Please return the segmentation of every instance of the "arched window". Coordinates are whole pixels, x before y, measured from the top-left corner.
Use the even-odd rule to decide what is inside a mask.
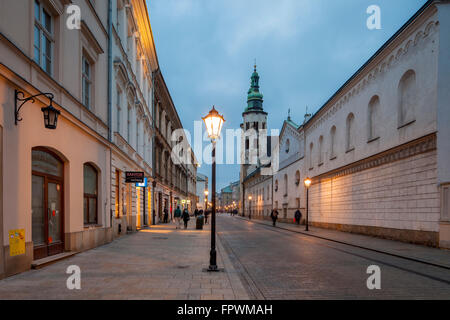
[[[84,225],[97,224],[98,222],[98,214],[97,210],[98,196],[98,174],[96,169],[90,164],[84,164]]]
[[[346,125],[346,144],[347,152],[352,151],[354,148],[354,136],[353,132],[354,122],[354,117],[353,113],[350,113],[347,118]]]
[[[286,173],[284,176],[284,196],[287,196],[288,194],[288,177]]]
[[[313,147],[314,147],[313,143],[310,143],[309,162],[309,168],[312,169],[313,169],[313,155],[312,157],[313,151]]]
[[[278,190],[278,180],[276,180],[275,183],[275,192],[279,191]]]
[[[323,164],[323,136],[320,136],[319,141],[318,159],[318,164],[321,165]]]
[[[415,114],[414,116],[417,92],[416,87],[416,73],[412,70],[408,70],[402,77],[399,84],[399,98],[398,119],[399,127],[409,124],[415,121]]]
[[[379,137],[377,131],[377,127],[376,127],[380,101],[378,96],[374,96],[370,101],[368,107],[368,140],[369,142]]]
[[[290,141],[288,138],[286,141],[286,145],[285,152],[288,153],[289,153],[290,147]]]
[[[335,153],[335,149],[336,133],[336,128],[337,127],[333,126],[330,131],[330,159],[334,159],[336,157]]]
[[[296,178],[295,183],[297,186],[300,185],[300,172],[298,169],[296,172]]]

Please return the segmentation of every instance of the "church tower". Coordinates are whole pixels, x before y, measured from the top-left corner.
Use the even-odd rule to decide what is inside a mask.
[[[242,132],[241,139],[241,166],[240,171],[241,193],[242,198],[242,194],[243,182],[250,173],[257,169],[260,164],[261,153],[259,140],[257,135],[251,135],[251,133],[258,133],[262,130],[267,130],[267,119],[268,113],[263,110],[263,95],[259,90],[259,82],[260,78],[255,63],[254,67],[254,71],[251,77],[251,85],[248,91],[247,102],[247,106],[242,114],[243,122],[241,125]]]
[[[248,172],[251,167],[256,168],[260,155],[259,145],[258,141],[245,134],[251,132],[248,130],[254,130],[254,132],[258,133],[262,130],[267,130],[267,114],[263,108],[263,95],[259,90],[259,80],[260,78],[256,68],[256,64],[255,64],[253,73],[251,77],[251,85],[248,91],[247,102],[247,106],[242,115],[243,117],[243,122],[241,127],[244,133],[241,140],[241,152],[244,152],[243,164],[245,168],[244,172]],[[251,163],[251,154],[256,155],[257,163]]]

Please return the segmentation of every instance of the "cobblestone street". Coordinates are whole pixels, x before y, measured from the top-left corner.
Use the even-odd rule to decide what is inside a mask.
[[[238,218],[220,215],[218,219],[218,263],[226,272],[212,273],[203,272],[209,261],[209,225],[202,231],[194,230],[194,223],[186,230],[176,230],[173,224],[155,226],[117,240],[112,243],[77,255],[41,269],[29,271],[0,281],[0,299],[205,299],[209,300],[256,299],[450,299],[450,271],[446,269],[346,245],[274,228],[261,222],[251,222]],[[66,270],[69,265],[78,265],[81,269],[81,290],[69,290],[66,286],[67,275]],[[381,290],[367,290],[366,281],[369,276],[366,272],[368,265],[378,265],[381,269]],[[428,256],[448,257],[447,252],[418,246],[418,250],[429,251]],[[387,245],[395,246],[399,243],[387,241]],[[351,236],[342,232],[341,237]],[[367,242],[373,238],[365,237]]]

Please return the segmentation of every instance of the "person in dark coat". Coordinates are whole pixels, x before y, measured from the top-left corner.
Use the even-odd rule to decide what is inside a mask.
[[[299,209],[297,209],[297,211],[295,213],[295,221],[297,224],[298,226],[300,223],[302,215]]]
[[[276,222],[278,218],[278,212],[276,209],[272,210],[271,215],[271,216],[273,223],[274,228],[276,226]]]
[[[194,216],[197,217],[199,214],[199,210],[196,208],[194,212]]]
[[[164,208],[164,223],[168,223],[168,212],[167,208]]]
[[[184,222],[184,227],[186,230],[188,226],[188,222],[190,219],[190,215],[186,207],[183,211],[182,218]]]
[[[205,218],[205,224],[208,224],[208,217],[210,213],[210,211],[209,210],[205,210],[204,214]]]
[[[174,216],[176,225],[176,229],[180,229],[180,222],[182,217],[182,213],[179,206],[178,206],[174,213]]]

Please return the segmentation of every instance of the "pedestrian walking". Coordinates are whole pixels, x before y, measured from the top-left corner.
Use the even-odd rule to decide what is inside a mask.
[[[182,218],[184,222],[184,229],[187,229],[188,225],[188,221],[190,220],[190,215],[186,207],[183,211]]]
[[[176,229],[179,229],[181,224],[182,213],[179,206],[178,206],[174,213],[174,216],[176,224]]]
[[[271,216],[273,223],[274,228],[276,226],[276,222],[278,218],[278,212],[276,209],[272,210],[271,215]]]
[[[194,217],[196,218],[199,214],[199,210],[196,208],[194,212]]]
[[[208,220],[209,212],[207,209],[204,214],[205,216],[205,224],[208,224]]]
[[[164,208],[164,223],[168,223],[168,212],[167,208]]]
[[[301,220],[302,215],[299,209],[297,209],[297,211],[295,213],[295,221],[297,225],[299,225]]]

